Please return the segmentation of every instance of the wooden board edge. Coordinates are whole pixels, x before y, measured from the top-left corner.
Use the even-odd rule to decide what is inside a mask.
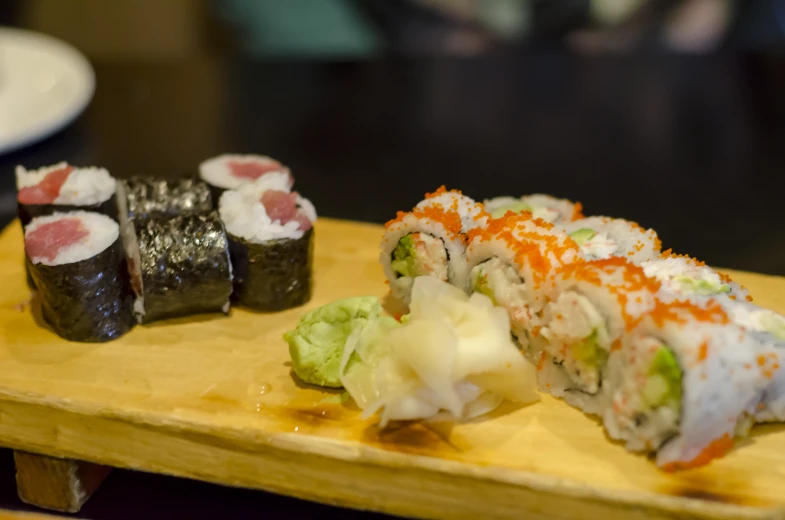
[[[53,456],[84,460],[105,465],[153,472],[223,484],[264,490],[331,504],[408,516],[435,518],[488,517],[488,507],[494,507],[497,518],[520,518],[523,513],[536,516],[555,509],[568,512],[561,518],[625,518],[634,511],[644,510],[653,519],[680,517],[707,519],[785,519],[785,510],[724,504],[697,499],[650,494],[592,490],[565,480],[517,471],[473,466],[458,462],[396,453],[359,444],[348,444],[293,433],[273,436],[268,440],[238,438],[228,441],[211,434],[208,429],[186,429],[183,424],[157,425],[94,415],[89,422],[72,412],[38,404],[0,401],[0,443],[9,447]]]

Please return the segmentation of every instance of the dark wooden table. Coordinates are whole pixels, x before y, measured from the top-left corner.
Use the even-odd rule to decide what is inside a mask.
[[[496,195],[544,192],[582,201],[588,213],[622,216],[658,230],[666,247],[698,257],[713,265],[785,275],[785,54],[720,55],[703,58],[663,56],[615,58],[583,58],[550,51],[463,60],[449,59],[363,63],[258,63],[220,60],[179,63],[96,63],[98,93],[85,114],[66,130],[47,141],[0,158],[0,223],[7,224],[15,213],[13,167],[18,164],[34,167],[64,160],[77,164],[101,164],[118,176],[141,174],[175,176],[194,171],[200,160],[222,152],[263,153],[277,157],[293,169],[299,190],[315,203],[320,215],[383,222],[443,183],[479,199]],[[247,518],[280,514],[314,517],[330,512],[325,507],[261,493],[125,471],[115,471],[81,512],[80,517],[112,519],[138,517]],[[3,454],[0,461],[0,508],[22,507],[14,496],[11,454]]]

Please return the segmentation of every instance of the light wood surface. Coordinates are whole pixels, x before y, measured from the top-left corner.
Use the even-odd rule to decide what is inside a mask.
[[[105,479],[112,468],[91,463],[45,456],[16,450],[14,456],[18,496],[23,502],[42,508],[63,512],[76,513]]]
[[[420,517],[543,519],[785,518],[785,426],[756,427],[750,438],[724,458],[703,468],[675,474],[661,473],[647,458],[627,453],[621,445],[609,441],[598,422],[546,395],[539,403],[527,407],[504,406],[489,418],[442,429],[415,424],[380,433],[373,418],[364,422],[355,408],[341,401],[340,392],[328,392],[298,384],[291,375],[287,347],[280,337],[305,311],[344,296],[387,294],[378,260],[379,226],[322,219],[316,226],[315,296],[308,306],[276,314],[256,314],[234,309],[230,317],[204,317],[139,327],[120,340],[102,345],[67,343],[42,326],[36,304],[30,301],[23,272],[21,232],[16,224],[0,235],[0,444],[22,450],[278,492],[329,503]],[[785,280],[759,275],[731,273],[751,289],[758,302],[785,311]]]

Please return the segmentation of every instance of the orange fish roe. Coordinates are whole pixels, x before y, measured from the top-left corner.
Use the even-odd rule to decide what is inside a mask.
[[[713,459],[721,457],[725,455],[733,448],[734,442],[730,435],[726,434],[721,437],[714,440],[702,451],[696,457],[689,461],[685,462],[678,461],[667,464],[662,467],[663,471],[670,472],[694,468],[706,465]]]
[[[616,296],[622,309],[622,316],[627,330],[631,330],[640,321],[641,317],[632,316],[626,309],[630,293],[642,291],[655,295],[660,290],[660,282],[653,278],[647,277],[643,269],[639,266],[635,265],[620,257],[611,257],[606,259],[583,262],[578,262],[564,266],[556,271],[558,277],[562,279],[570,279],[579,280],[597,286],[603,286]],[[603,274],[611,275],[620,271],[622,275],[620,283],[609,284]],[[640,295],[636,297],[636,301],[642,301]]]
[[[707,342],[703,342],[699,347],[698,358],[697,358],[699,362],[700,362],[704,361],[707,357],[708,351],[708,346]]]
[[[763,376],[769,379],[773,378],[774,374],[780,367],[779,362],[779,358],[776,353],[771,352],[766,355],[759,355],[757,358],[757,363]]]
[[[460,215],[457,211],[450,210],[446,210],[439,204],[416,209],[409,213],[402,212],[398,212],[396,218],[389,221],[385,224],[385,229],[395,224],[403,221],[406,216],[411,215],[418,219],[429,219],[435,222],[441,223],[452,240],[458,237],[465,239],[461,234],[463,226]]]
[[[585,218],[585,216],[582,211],[583,210],[583,206],[580,202],[576,202],[573,207],[573,212],[571,217],[571,221],[579,220],[580,219]]]
[[[725,273],[717,272],[718,275],[720,279],[724,284],[728,284],[733,282],[732,278],[728,275]]]
[[[660,329],[666,321],[671,321],[682,324],[687,322],[691,318],[701,322],[724,324],[729,323],[729,319],[726,313],[718,301],[712,299],[707,301],[704,307],[685,301],[676,301],[668,303],[663,302],[657,298],[654,309],[649,314]]]
[[[659,255],[663,258],[681,258],[689,261],[697,267],[706,266],[705,262],[697,259],[686,254],[677,254],[673,253],[672,249],[668,249]]]
[[[462,194],[462,192],[458,190],[447,190],[444,184],[440,186],[434,192],[425,194],[425,199],[430,199],[449,192],[450,193]]]
[[[542,351],[540,357],[540,358],[537,363],[536,368],[539,372],[544,367],[545,363],[547,360],[547,355],[545,351]]]

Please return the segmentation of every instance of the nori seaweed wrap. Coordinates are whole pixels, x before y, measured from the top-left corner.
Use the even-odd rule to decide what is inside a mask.
[[[213,211],[213,203],[209,188],[206,183],[190,178],[185,178],[173,180],[164,180],[142,177],[136,177],[128,180],[118,181],[118,203],[120,224],[124,225],[126,221],[141,218],[198,214]]]
[[[216,312],[229,312],[232,289],[232,267],[230,262],[227,235],[216,212],[203,215],[183,215],[172,217],[153,217],[129,221],[123,229],[123,236],[132,277],[133,288],[136,295],[134,310],[138,320],[144,324],[164,319]]]
[[[312,270],[314,243],[314,231],[311,227],[298,239],[285,238],[256,243],[228,234],[230,251],[234,272],[234,290],[233,299],[243,306],[260,311],[278,311],[306,304],[312,297]]]
[[[82,342],[104,342],[118,338],[129,331],[135,323],[132,312],[133,298],[126,259],[116,223],[103,215],[86,212],[69,212],[36,219],[28,226],[25,241],[27,265],[38,290],[43,317],[58,335],[68,340]],[[75,221],[81,222],[80,229],[48,227]],[[52,246],[51,236],[57,236],[60,241],[56,246],[61,251],[41,251]],[[38,237],[37,231],[49,232],[49,237]],[[75,247],[82,247],[82,251],[73,252]],[[40,261],[43,256],[48,262]]]

